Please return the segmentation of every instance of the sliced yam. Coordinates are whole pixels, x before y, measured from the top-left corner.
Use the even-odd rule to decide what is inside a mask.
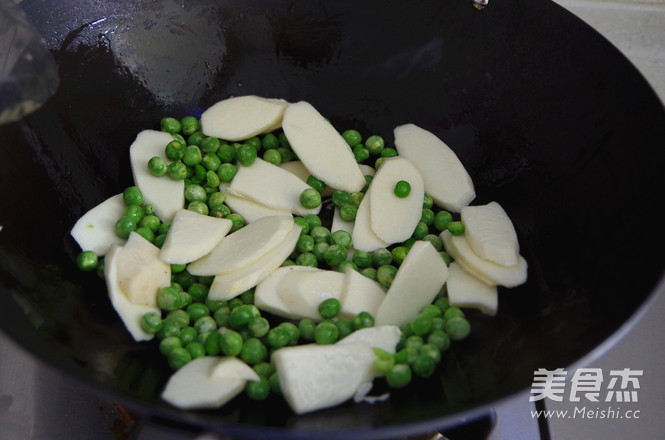
[[[352,240],[354,248],[361,251],[370,252],[374,251],[378,249],[388,247],[388,243],[379,238],[374,232],[371,227],[371,221],[370,212],[371,214],[370,198],[367,193],[366,193],[361,202],[357,211],[352,234]]]
[[[259,377],[255,370],[239,358],[231,356],[232,357],[222,357],[212,367],[210,371],[210,379],[238,379],[246,381],[259,381]]]
[[[372,348],[367,343],[357,342],[356,343],[323,345],[313,344],[285,347],[275,351],[271,358],[276,368],[281,389],[286,401],[295,413],[302,414],[338,405],[354,397],[357,391],[373,379],[372,364],[375,358]]]
[[[516,265],[508,267],[502,266],[478,256],[470,247],[464,235],[452,235],[449,231],[445,230],[440,235],[445,249],[462,268],[488,284],[493,285],[500,285],[506,287],[514,287],[523,284],[527,279],[528,264],[524,258],[520,256]]]
[[[249,265],[282,244],[284,240],[293,230],[293,217],[281,215],[264,217],[243,227],[232,233],[227,235],[206,255],[188,265],[188,270],[192,275],[203,276],[209,276],[232,272]]]
[[[364,176],[374,176],[376,172],[375,168],[366,164],[359,164],[360,169]]]
[[[138,305],[131,302],[120,286],[118,278],[118,271],[117,267],[118,259],[118,255],[121,254],[122,246],[118,245],[113,245],[106,255],[104,270],[107,289],[111,303],[127,330],[136,341],[145,341],[153,339],[154,335],[146,332],[142,329],[140,324],[142,316],[147,313],[152,312],[159,314],[161,313],[160,309],[155,306]]]
[[[456,262],[452,262],[449,267],[449,277],[446,283],[449,301],[451,306],[463,308],[472,308],[477,309],[486,314],[492,316],[496,315],[498,307],[498,294],[497,287],[486,283],[466,271]]]
[[[175,214],[159,255],[162,261],[171,264],[187,264],[199,259],[210,253],[229,232],[233,224],[230,220],[205,215],[185,209],[180,209]]]
[[[346,221],[342,219],[340,215],[339,208],[336,206],[334,209],[331,227],[330,230],[331,233],[341,230],[348,232],[352,234],[354,227],[354,221]]]
[[[503,266],[513,266],[517,264],[519,259],[519,243],[513,223],[503,208],[499,203],[493,201],[485,205],[463,207],[460,214],[465,226],[465,235],[468,243],[472,250],[481,257]]]
[[[292,271],[285,276],[282,280],[282,285],[288,285],[290,288],[278,288],[277,294],[289,312],[299,319],[304,318],[309,318],[316,321],[323,320],[318,310],[320,303],[327,299],[332,298],[340,299],[343,293],[345,278],[345,274],[341,272],[329,270],[318,270],[316,271]]]
[[[200,120],[202,132],[206,135],[230,141],[241,141],[257,135],[270,132],[280,127],[285,110],[287,106],[287,102],[283,100],[265,98],[253,95],[227,98],[214,104],[201,114]]]
[[[395,355],[397,345],[400,340],[402,332],[398,326],[392,325],[381,325],[357,330],[337,342],[336,344],[345,344],[361,342],[365,343],[374,348],[378,348]]]
[[[140,235],[135,232],[131,232],[126,244],[118,252],[116,266],[118,284],[131,303],[138,305],[157,306],[156,298],[159,289],[171,285],[171,274],[170,265],[162,261],[159,257],[160,249],[154,245]]]
[[[284,215],[292,217],[291,213],[285,210],[277,210],[258,203],[253,200],[235,194],[228,189],[228,184],[220,184],[220,191],[226,196],[225,204],[234,212],[242,216],[246,223],[251,223],[256,221],[260,218],[277,215]]]
[[[396,325],[400,327],[413,319],[419,314],[423,307],[431,303],[444,285],[449,275],[448,268],[443,259],[429,241],[416,241],[411,248],[400,266],[390,287],[387,291],[385,298],[378,309],[375,318],[375,325]]]
[[[298,319],[298,316],[291,313],[289,309],[282,300],[278,292],[280,289],[284,288],[282,281],[288,273],[299,271],[314,271],[319,269],[308,266],[291,265],[278,268],[256,285],[254,300],[254,304],[261,310],[289,319]]]
[[[379,283],[361,274],[355,270],[348,269],[344,272],[345,278],[345,284],[342,296],[340,300],[341,304],[340,314],[340,318],[351,319],[360,312],[368,312],[374,317],[378,309],[385,296],[386,292],[383,286]]]
[[[276,210],[289,212],[300,215],[319,214],[321,207],[306,209],[300,202],[300,196],[303,191],[311,187],[293,174],[277,166],[257,158],[251,166],[240,166],[228,189],[235,194],[251,199],[260,204]]]
[[[238,268],[230,272],[216,275],[210,287],[208,297],[212,300],[229,300],[254,287],[280,266],[288,257],[293,251],[300,235],[301,229],[299,225],[293,223],[292,230],[287,235],[282,243],[254,261],[244,266]]]
[[[370,199],[370,225],[375,234],[382,240],[389,244],[402,242],[411,237],[422,215],[422,207],[424,195],[424,187],[423,180],[418,171],[407,158],[397,156],[386,159],[376,173],[371,183],[368,192]],[[396,184],[401,181],[407,181],[411,188],[409,195],[403,198],[396,196],[394,192]]]
[[[311,174],[333,188],[351,192],[360,191],[366,183],[364,176],[349,146],[339,132],[308,102],[302,101],[295,103],[290,103],[285,111],[282,126],[285,134],[293,150]]]
[[[422,175],[424,182],[425,192],[429,194],[437,205],[452,212],[458,212],[475,198],[475,191],[473,183],[467,171],[453,150],[449,148],[446,144],[432,133],[413,124],[406,124],[394,128],[395,146],[398,154],[409,159]]]
[[[147,164],[152,157],[157,156],[166,160],[164,152],[166,145],[174,139],[169,133],[153,130],[145,130],[139,133],[129,149],[130,161],[134,182],[143,194],[145,203],[152,204],[155,210],[155,215],[163,221],[170,221],[178,210],[183,208],[185,203],[184,190],[184,181],[177,181],[165,176],[157,177],[152,175],[148,170]]]
[[[123,194],[121,193],[110,197],[88,211],[78,219],[71,230],[71,235],[80,247],[82,251],[92,251],[99,257],[104,256],[113,245],[122,245],[127,241],[121,238],[116,234],[115,225],[116,221],[124,214],[126,207],[123,200]]]
[[[161,395],[162,399],[174,406],[181,409],[212,409],[219,408],[239,394],[244,390],[247,380],[245,378],[252,369],[246,365],[244,377],[240,372],[237,362],[243,362],[238,360],[232,361],[228,358],[213,356],[204,356],[192,360],[171,375]]]

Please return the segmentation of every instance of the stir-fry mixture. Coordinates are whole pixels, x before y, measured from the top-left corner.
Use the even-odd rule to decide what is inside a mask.
[[[135,341],[155,340],[173,372],[162,393],[162,399],[182,409],[218,408],[242,392],[251,399],[263,400],[272,394],[282,396],[296,414],[306,413],[346,402],[377,400],[368,394],[375,380],[385,381],[389,388],[407,387],[414,377],[430,378],[450,345],[467,337],[471,330],[464,309],[475,308],[490,316],[498,311],[498,286],[513,287],[526,282],[527,269],[512,222],[500,204],[471,205],[476,196],[472,180],[453,150],[430,132],[411,123],[396,127],[392,144],[380,134],[363,134],[353,129],[339,131],[310,104],[251,96],[225,98],[199,116],[163,117],[160,130],[143,130],[129,148],[134,184],[85,213],[70,232],[82,249],[75,262],[82,271],[95,271],[106,280],[110,301]]]

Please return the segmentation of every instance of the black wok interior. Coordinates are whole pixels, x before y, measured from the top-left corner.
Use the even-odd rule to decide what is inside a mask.
[[[60,69],[60,86],[56,95],[40,110],[17,123],[0,127],[3,154],[0,163],[0,296],[0,328],[41,359],[147,415],[230,432],[239,436],[306,437],[309,431],[346,432],[345,438],[385,437],[447,426],[463,414],[530,387],[534,369],[564,367],[581,359],[618,329],[648,297],[663,273],[665,235],[657,211],[664,189],[665,114],[662,104],[634,67],[611,45],[583,22],[548,0],[496,0],[480,11],[465,0],[401,2],[385,1],[222,1],[218,2],[151,0],[133,3],[24,0],[21,5],[44,38]],[[158,396],[170,370],[154,344],[134,343],[108,302],[103,280],[76,270],[73,260],[79,249],[68,233],[78,216],[131,183],[127,148],[140,130],[157,127],[161,116],[195,115],[224,97],[246,94],[309,101],[340,130],[355,128],[365,135],[380,134],[391,144],[393,127],[412,122],[435,133],[456,151],[474,179],[478,204],[498,200],[513,219],[530,272],[526,285],[501,291],[499,314],[493,319],[471,312],[472,335],[446,353],[435,378],[419,381],[380,404],[345,405],[298,418],[276,399],[256,404],[240,397],[218,411],[173,411]]]

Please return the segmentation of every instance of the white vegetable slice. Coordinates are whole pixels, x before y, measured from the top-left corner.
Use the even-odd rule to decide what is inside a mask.
[[[210,379],[240,379],[246,381],[258,381],[260,380],[259,376],[253,368],[239,358],[231,356],[232,357],[222,357],[212,367],[210,371]]]
[[[370,202],[370,198],[367,193],[366,193],[361,202],[357,211],[352,234],[352,240],[354,248],[361,251],[370,252],[374,251],[378,249],[387,247],[388,243],[380,239],[374,232],[371,227],[371,219],[370,215],[371,209]]]
[[[315,271],[320,269],[308,266],[291,265],[278,268],[256,285],[254,300],[255,306],[261,310],[271,313],[275,315],[290,319],[298,319],[298,316],[291,313],[278,294],[278,290],[282,288],[282,281],[289,272],[300,271]]]
[[[316,321],[322,320],[318,308],[321,302],[329,298],[335,298],[339,300],[343,294],[345,274],[341,272],[329,270],[320,270],[316,271],[293,271],[287,274],[282,280],[282,284],[288,284],[290,288],[278,288],[277,294],[289,312],[299,318],[309,318]]]
[[[461,267],[486,283],[492,285],[499,285],[507,287],[514,287],[524,283],[527,279],[528,264],[524,258],[520,256],[516,265],[510,267],[502,266],[478,256],[470,247],[464,235],[452,235],[449,231],[445,230],[439,235],[446,250]]]
[[[162,261],[159,257],[160,249],[135,232],[131,232],[126,244],[118,252],[116,266],[118,283],[123,292],[132,304],[151,306],[157,306],[156,296],[160,288],[171,285],[171,274],[170,265]]]
[[[171,264],[186,264],[201,258],[211,252],[229,232],[233,224],[231,220],[204,215],[185,209],[181,209],[176,212],[160,252],[160,258],[165,262]]]
[[[113,245],[105,257],[105,263],[104,270],[107,289],[111,303],[117,313],[128,331],[136,341],[145,341],[153,339],[155,335],[145,332],[141,327],[140,322],[143,315],[150,312],[159,313],[161,312],[158,307],[133,304],[124,293],[118,282],[117,258],[123,246],[117,245]]]
[[[411,237],[422,215],[422,207],[424,195],[424,187],[423,180],[418,171],[407,158],[396,156],[385,160],[377,171],[370,185],[367,196],[370,197],[370,222],[372,230],[382,240],[389,244],[402,242]],[[401,198],[394,194],[395,186],[400,181],[407,181],[412,189],[407,197]]]
[[[225,183],[220,185],[220,191],[226,196],[225,204],[234,212],[242,216],[246,223],[251,223],[263,217],[278,215],[284,215],[292,217],[292,214],[286,210],[277,210],[258,203],[253,200],[237,195],[228,189],[229,184]]]
[[[479,310],[488,315],[495,316],[498,308],[498,294],[497,287],[488,284],[482,281],[473,275],[467,272],[456,262],[452,262],[449,267],[449,277],[446,283],[449,301],[451,306],[474,308]]]
[[[395,354],[397,345],[400,340],[402,332],[398,326],[392,325],[381,325],[357,330],[337,342],[336,344],[345,344],[363,342],[367,344],[371,347],[382,349],[391,354]]]
[[[359,164],[360,169],[364,176],[374,176],[376,172],[375,168],[369,165],[365,164]]]
[[[123,194],[121,193],[110,197],[88,211],[78,219],[71,231],[71,235],[78,244],[82,251],[92,251],[99,257],[104,256],[112,246],[117,244],[122,245],[127,240],[120,238],[116,233],[115,226],[116,220],[122,216],[126,208],[123,199]]]
[[[519,242],[512,221],[499,203],[493,201],[485,205],[463,207],[460,214],[465,226],[465,236],[470,247],[481,257],[503,266],[513,266],[517,264],[519,259]]]
[[[286,170],[292,173],[302,180],[303,182],[307,182],[308,178],[312,175],[310,172],[301,161],[297,160],[292,161],[284,162],[279,165],[282,169]],[[327,197],[332,195],[335,190],[329,186],[326,186],[322,193],[321,192],[322,197]]]
[[[375,325],[385,325],[392,324],[400,327],[415,318],[424,306],[431,303],[442,288],[448,277],[448,268],[443,259],[429,241],[416,241],[411,248],[399,268],[384,300],[378,308],[375,318]]]
[[[188,265],[188,270],[192,275],[207,276],[229,273],[247,266],[268,253],[280,245],[292,230],[294,225],[293,218],[289,216],[268,216],[248,224],[234,232],[225,236],[208,254]]]
[[[164,151],[166,146],[174,138],[169,133],[153,130],[144,130],[137,135],[129,150],[132,172],[135,185],[141,190],[145,202],[153,205],[156,214],[162,221],[170,221],[174,216],[177,210],[183,208],[185,203],[184,190],[184,180],[177,181],[165,176],[157,177],[149,173],[147,165],[149,160],[154,156],[158,156],[166,160]]]
[[[321,206],[314,209],[306,209],[300,202],[300,194],[305,190],[311,187],[293,174],[277,166],[257,158],[251,166],[240,166],[228,189],[234,193],[253,200],[258,203],[276,210],[287,211],[299,215],[316,214],[320,213]]]
[[[285,134],[293,150],[311,174],[324,182],[330,187],[351,192],[360,191],[366,183],[364,176],[349,146],[336,129],[308,102],[303,101],[289,104],[284,114],[282,125]]]
[[[351,319],[359,313],[365,311],[375,316],[378,309],[385,296],[385,289],[381,284],[361,274],[355,270],[349,269],[345,271],[345,285],[343,294],[340,300],[341,304],[340,315],[341,318]]]
[[[314,344],[285,347],[275,351],[271,358],[276,368],[281,389],[287,402],[294,412],[302,414],[338,405],[352,398],[360,387],[373,380],[372,366],[375,356],[371,347],[367,343],[357,342],[356,343],[323,345]]]
[[[293,251],[298,240],[302,228],[294,223],[292,229],[288,234],[282,243],[253,262],[248,264],[233,271],[216,275],[210,287],[208,297],[212,300],[229,300],[239,295],[243,292],[254,287],[282,264]]]
[[[253,95],[242,96],[227,98],[215,104],[202,113],[200,120],[202,132],[208,136],[212,136],[231,141],[241,141],[263,133],[267,133],[280,127],[287,103],[283,100],[265,98]]]
[[[406,124],[394,128],[395,146],[399,155],[408,158],[419,171],[423,178],[426,192],[430,195],[436,204],[443,208],[454,212],[458,212],[475,198],[475,190],[471,178],[456,154],[441,140],[432,133],[413,124]]]
[[[231,370],[237,368],[236,362],[226,362],[226,358],[211,356],[204,356],[192,360],[171,375],[161,395],[162,399],[174,406],[183,409],[210,409],[219,408],[243,391],[246,384],[247,379],[237,376],[237,371]],[[232,374],[227,377],[223,374],[219,374],[220,370],[226,370]]]

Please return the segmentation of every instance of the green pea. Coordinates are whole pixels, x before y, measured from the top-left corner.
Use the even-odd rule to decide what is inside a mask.
[[[408,252],[408,249],[404,246],[397,246],[393,248],[391,252],[392,256],[392,260],[395,264],[400,265],[401,265],[404,260],[405,259]]]
[[[160,177],[166,174],[167,169],[168,165],[164,159],[158,156],[153,156],[148,162],[147,167],[150,174],[157,177]]]
[[[195,320],[193,326],[199,334],[214,331],[218,328],[216,322],[212,316],[206,315],[207,316],[202,316]]]
[[[440,251],[439,254],[446,264],[447,265],[449,266],[452,261],[452,257],[446,252],[444,251]]]
[[[465,316],[464,312],[459,308],[457,307],[450,306],[444,311],[443,312],[443,319],[448,320],[455,317],[459,317],[464,318]]]
[[[343,132],[342,136],[349,146],[354,146],[362,142],[362,137],[360,133],[356,130],[352,129],[350,129]]]
[[[397,268],[392,265],[382,265],[377,268],[377,280],[383,287],[389,288],[391,285],[395,277],[397,272]]]
[[[189,136],[186,143],[188,145],[196,145],[200,147],[202,142],[206,137],[200,130],[195,132],[190,135]]]
[[[178,337],[181,330],[179,326],[178,326],[176,322],[165,319],[162,322],[162,327],[157,334],[157,338],[161,341],[169,337]]]
[[[429,228],[424,222],[420,221],[417,224],[415,229],[412,235],[413,238],[417,240],[422,240],[429,232]]]
[[[233,330],[227,330],[222,336],[220,343],[220,347],[223,353],[227,356],[237,356],[241,353],[243,344],[243,339],[240,333]]]
[[[262,338],[267,334],[270,329],[270,325],[267,319],[264,317],[258,316],[260,317],[255,317],[251,319],[247,326],[248,329],[251,336],[258,338]]]
[[[303,252],[297,256],[295,261],[296,265],[312,267],[318,267],[318,260],[316,256],[311,252]]]
[[[434,304],[436,306],[440,309],[442,314],[446,312],[446,310],[451,307],[450,306],[449,298],[445,297],[439,297],[435,299]]]
[[[198,119],[193,116],[185,116],[180,120],[181,130],[184,135],[188,136],[192,134],[200,129],[200,125]]]
[[[244,166],[251,166],[257,158],[257,152],[255,148],[248,144],[243,144],[238,147],[236,152],[236,156],[239,163]]]
[[[331,234],[330,230],[324,226],[315,226],[310,229],[309,235],[313,237],[316,242],[329,242]]]
[[[278,166],[282,162],[282,158],[281,155],[277,149],[269,149],[264,152],[263,156],[263,160],[274,165]]]
[[[141,316],[140,326],[142,330],[150,334],[157,334],[162,328],[162,323],[161,314],[154,312],[148,312]]]
[[[223,163],[230,163],[236,160],[236,148],[226,143],[222,143],[219,148],[216,154],[217,154],[220,159]]]
[[[320,206],[322,201],[320,193],[316,189],[312,188],[308,188],[303,190],[299,198],[301,205],[307,209],[314,209]]]
[[[206,153],[201,160],[201,165],[207,170],[216,172],[221,165],[221,159],[216,154],[212,153]]]
[[[381,157],[387,158],[388,157],[393,157],[397,156],[397,152],[394,148],[386,147],[382,149],[381,154],[380,152]]]
[[[265,376],[259,376],[259,381],[247,381],[245,388],[245,393],[249,399],[259,401],[265,400],[269,396],[271,389],[270,384]]]
[[[231,233],[236,231],[240,229],[245,226],[245,221],[243,217],[239,214],[235,213],[230,214],[225,217],[232,222],[232,226],[230,232]]]
[[[82,251],[77,255],[76,262],[77,267],[81,270],[87,272],[95,270],[98,264],[99,260],[98,256],[94,252],[90,251]]]
[[[364,328],[374,327],[374,317],[368,312],[360,312],[354,316],[352,320],[352,324],[354,331]]]
[[[434,330],[428,335],[427,343],[436,346],[440,352],[443,352],[449,348],[451,341],[449,335],[442,330]]]
[[[337,267],[337,271],[344,273],[348,270],[353,270],[358,271],[358,268],[356,264],[352,261],[348,260],[343,260]]]
[[[434,204],[434,200],[433,199],[429,194],[425,193],[424,195],[423,204],[423,208],[432,209]]]
[[[379,267],[384,265],[388,265],[392,263],[392,253],[385,248],[380,248],[372,253],[373,263],[375,267]]]
[[[175,161],[168,165],[167,171],[167,175],[172,179],[177,181],[184,180],[187,176],[188,171],[187,167],[183,162],[179,161]]]
[[[290,341],[288,330],[278,327],[270,329],[266,337],[266,341],[269,346],[275,349],[283,347],[287,345]]]
[[[335,343],[338,339],[339,335],[339,331],[337,327],[334,322],[330,321],[323,321],[316,325],[314,338],[316,343],[322,345],[326,345]]]
[[[278,140],[281,147],[290,149],[291,147],[287,137],[286,136],[284,132],[280,132],[278,136]]]
[[[194,359],[205,356],[206,355],[206,351],[203,344],[199,342],[195,341],[193,341],[189,343],[183,347],[189,352],[192,359]]]
[[[144,228],[138,227],[135,232],[146,240],[150,242],[154,242],[155,237],[153,232],[148,228]]]
[[[351,205],[357,209],[364,198],[365,193],[361,192],[354,192],[352,193],[351,194],[351,201],[352,199]]]
[[[401,198],[405,198],[409,196],[411,190],[411,186],[409,182],[404,180],[399,180],[395,185],[393,192],[396,197]]]
[[[166,356],[168,356],[174,349],[182,347],[182,341],[178,337],[174,336],[170,336],[165,338],[160,341],[159,348],[160,352]]]
[[[133,205],[139,205],[143,204],[144,198],[143,200],[143,195],[141,191],[138,187],[134,186],[128,186],[123,192],[123,201],[126,206]]]
[[[342,220],[350,222],[355,220],[357,213],[357,207],[351,204],[347,204],[339,208],[339,213],[340,217]]]
[[[321,193],[325,190],[326,186],[325,182],[322,181],[314,176],[310,175],[305,182],[313,188],[320,193]]]
[[[171,141],[165,146],[164,153],[167,159],[171,161],[179,161],[183,159],[184,154],[186,146],[176,140]]]
[[[177,325],[179,329],[186,327],[190,324],[190,318],[188,313],[184,310],[180,309],[170,311],[164,319],[165,322],[171,322]]]
[[[392,369],[386,376],[386,381],[388,385],[392,388],[402,388],[406,386],[411,382],[412,378],[412,372],[410,366],[406,364],[399,363],[394,365]]]
[[[221,143],[219,139],[215,137],[207,137],[201,141],[200,148],[201,151],[211,156],[215,155],[221,147]],[[217,155],[216,157],[221,160]]]
[[[352,321],[348,319],[340,318],[334,321],[338,329],[338,335],[339,333],[338,339],[343,339],[354,331]]]
[[[218,168],[217,172],[219,177],[222,182],[229,182],[233,179],[237,172],[236,166],[231,163],[224,163]]]
[[[262,147],[266,150],[273,149],[275,149],[279,147],[279,142],[278,138],[275,134],[271,133],[266,133],[261,141],[261,143]]]
[[[341,307],[340,301],[336,298],[327,298],[320,303],[318,307],[319,314],[325,319],[331,319],[337,316],[340,311]]]
[[[377,348],[373,348],[374,353],[376,357],[372,365],[373,370],[381,375],[385,375],[391,372],[395,364],[395,360],[394,356],[384,350]]]
[[[451,340],[457,341],[465,338],[469,335],[470,331],[470,324],[465,318],[456,316],[446,320],[446,327],[445,329]]]
[[[366,161],[370,156],[369,150],[366,148],[362,147],[357,149],[353,152],[355,159],[357,163],[362,163]]]
[[[177,133],[181,131],[181,125],[180,121],[172,117],[163,117],[160,122],[161,130],[172,134]]]
[[[331,198],[334,205],[339,208],[344,205],[352,204],[352,199],[351,195],[348,191],[342,190],[338,190],[333,193]]]
[[[146,228],[150,230],[154,233],[157,233],[161,223],[158,217],[154,215],[145,215],[139,222],[137,226],[141,228]]]
[[[380,154],[381,150],[384,148],[385,144],[384,140],[381,136],[375,135],[371,135],[373,136],[368,137],[365,142],[365,146],[372,155]]]
[[[347,257],[347,249],[343,246],[336,244],[331,245],[324,251],[323,256],[326,263],[330,266],[336,266],[342,263]]]
[[[296,345],[300,337],[300,332],[298,326],[291,322],[287,321],[279,324],[278,328],[284,330],[288,336],[288,345]]]
[[[210,311],[206,305],[202,303],[193,303],[186,307],[186,312],[189,314],[191,321],[195,321],[202,317],[210,315]]]
[[[227,306],[227,301],[223,300],[213,300],[206,297],[205,302],[205,303],[208,307],[212,313],[213,313],[222,308]],[[214,275],[213,278],[214,280]]]
[[[178,336],[182,343],[185,345],[196,340],[198,334],[195,328],[191,326],[185,326],[180,332]]]
[[[193,200],[195,201],[191,201],[187,206],[187,210],[195,212],[204,215],[208,215],[209,213],[209,209],[207,204],[203,201],[197,200]]]
[[[356,264],[358,268],[363,269],[371,266],[373,262],[373,259],[371,254],[367,252],[361,251],[355,251],[352,256],[352,261]]]
[[[436,368],[436,362],[429,356],[420,354],[417,357],[411,366],[413,373],[420,377],[427,378],[433,375]]]
[[[306,341],[314,341],[314,336],[315,332],[316,324],[312,319],[308,318],[303,318],[298,322],[298,326],[301,338]]]
[[[432,317],[427,314],[421,313],[415,318],[411,321],[411,327],[414,334],[420,336],[424,335],[430,332],[432,325]]]
[[[441,239],[438,235],[434,234],[427,234],[421,239],[424,241],[429,241],[437,251],[437,252],[442,250],[443,248],[443,243]]]
[[[134,232],[137,228],[137,223],[135,219],[131,217],[127,217],[123,216],[116,221],[115,228],[116,234],[121,238],[128,238],[131,232]]]
[[[453,221],[448,224],[447,229],[452,235],[461,235],[464,233],[465,227],[463,222],[461,221]]]
[[[268,377],[275,372],[276,372],[276,367],[272,364],[271,363],[266,361],[261,361],[263,362],[259,362],[252,366],[252,368],[259,376],[263,376]]]
[[[314,240],[311,236],[307,235],[301,235],[298,240],[295,247],[296,251],[301,252],[312,252],[314,248]]]
[[[316,214],[308,214],[304,217],[308,224],[310,229],[317,226],[321,226],[322,225],[322,221],[320,217]]]
[[[229,317],[228,324],[231,328],[236,330],[241,329],[246,327],[255,316],[254,312],[250,306],[244,304],[239,306],[232,310]]]
[[[295,154],[291,149],[282,147],[278,147],[276,150],[280,153],[281,161],[282,163],[289,162],[295,159]]]
[[[198,146],[191,145],[186,147],[183,156],[182,160],[185,165],[189,166],[193,166],[201,163],[202,159],[202,155],[201,150]]]
[[[264,361],[267,357],[268,352],[266,346],[257,338],[253,337],[244,341],[243,345],[241,350],[240,357],[243,361],[250,365],[254,365]]]
[[[316,243],[315,243],[311,252],[315,255],[316,259],[320,262],[324,262],[325,261],[324,254],[330,245],[326,242],[318,242]]]
[[[377,269],[373,267],[368,267],[359,272],[364,276],[375,281],[377,280]]]
[[[441,360],[441,352],[437,345],[434,344],[429,342],[424,343],[420,348],[419,353],[431,357],[435,363],[439,363]]]
[[[344,230],[338,230],[333,232],[330,237],[330,241],[331,245],[338,245],[342,246],[347,249],[351,247],[352,241],[352,237],[350,233]]]
[[[195,184],[190,184],[185,187],[184,193],[185,197],[188,202],[197,201],[205,201],[207,198],[207,194],[205,190],[201,185]]]

